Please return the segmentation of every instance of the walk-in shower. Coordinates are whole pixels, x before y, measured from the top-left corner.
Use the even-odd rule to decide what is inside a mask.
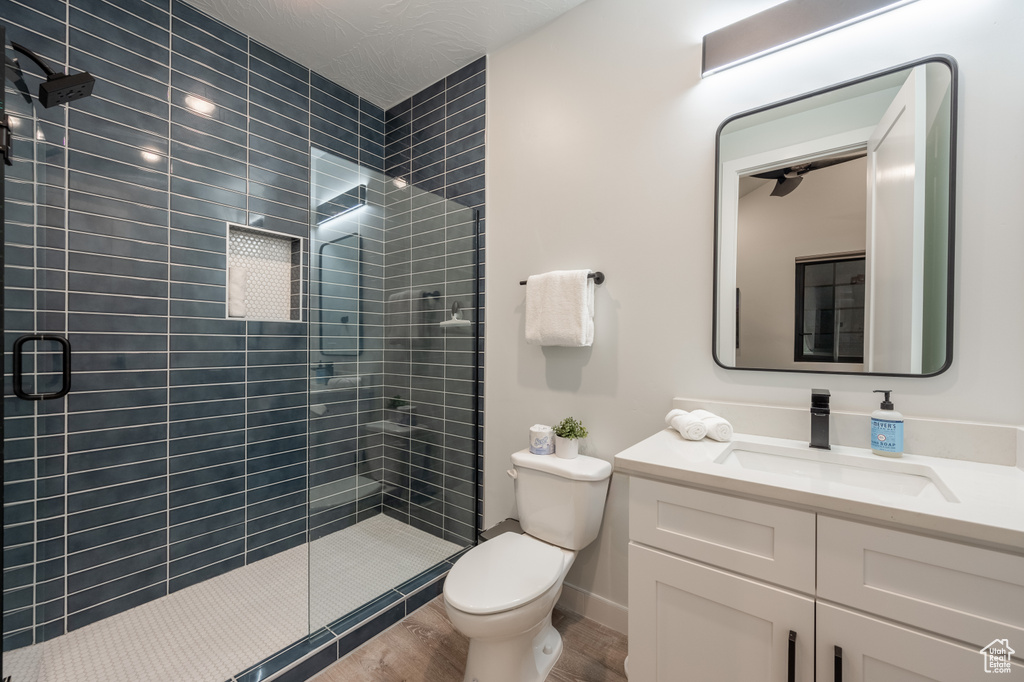
[[[36,54],[5,81],[5,113],[11,116],[13,165],[6,167],[4,230],[4,673],[17,682],[69,680],[260,680],[287,668],[285,679],[302,679],[434,596],[455,556],[476,541],[479,514],[484,62],[477,61],[387,112],[177,0],[161,6],[144,0],[8,0],[0,29]],[[47,80],[49,70],[95,77],[93,95],[48,108],[31,95]],[[445,325],[454,305],[469,324]]]

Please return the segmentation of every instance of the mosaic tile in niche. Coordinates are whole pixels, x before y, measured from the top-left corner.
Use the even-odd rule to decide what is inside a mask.
[[[292,308],[293,278],[293,252],[299,241],[290,237],[283,237],[231,225],[229,229],[229,243],[228,268],[245,268],[245,317],[251,319],[280,320],[298,319],[298,313]]]

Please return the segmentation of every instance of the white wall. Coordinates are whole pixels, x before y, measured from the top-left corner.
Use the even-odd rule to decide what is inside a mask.
[[[488,64],[488,156],[485,519],[490,524],[514,513],[508,454],[526,445],[528,426],[576,414],[591,428],[587,454],[606,458],[662,428],[662,418],[674,396],[807,406],[810,387],[829,387],[834,409],[859,412],[875,409],[874,388],[893,388],[896,407],[908,416],[972,420],[1020,425],[1024,420],[1024,304],[1024,228],[1024,89],[1018,87],[1024,68],[1024,4],[1018,0],[923,0],[701,81],[699,74],[702,35],[776,3],[770,0],[589,0],[544,29],[491,55]],[[711,357],[711,325],[715,131],[732,114],[935,53],[952,54],[961,68],[957,225],[955,359],[949,372],[925,380],[723,370]],[[603,270],[609,279],[597,290],[595,343],[592,349],[537,348],[523,341],[524,289],[517,282],[533,272],[584,267]],[[567,581],[619,604],[626,604],[627,481],[614,477],[602,535],[577,561]]]

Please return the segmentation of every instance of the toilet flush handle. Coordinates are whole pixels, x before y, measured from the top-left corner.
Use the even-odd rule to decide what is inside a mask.
[[[517,470],[515,469],[510,469],[506,471],[506,472],[509,477],[513,479],[517,479]]]

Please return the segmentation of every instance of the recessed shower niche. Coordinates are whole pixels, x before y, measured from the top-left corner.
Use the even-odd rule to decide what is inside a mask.
[[[228,224],[227,288],[227,317],[265,320],[301,320],[302,262],[302,240],[291,236]]]

